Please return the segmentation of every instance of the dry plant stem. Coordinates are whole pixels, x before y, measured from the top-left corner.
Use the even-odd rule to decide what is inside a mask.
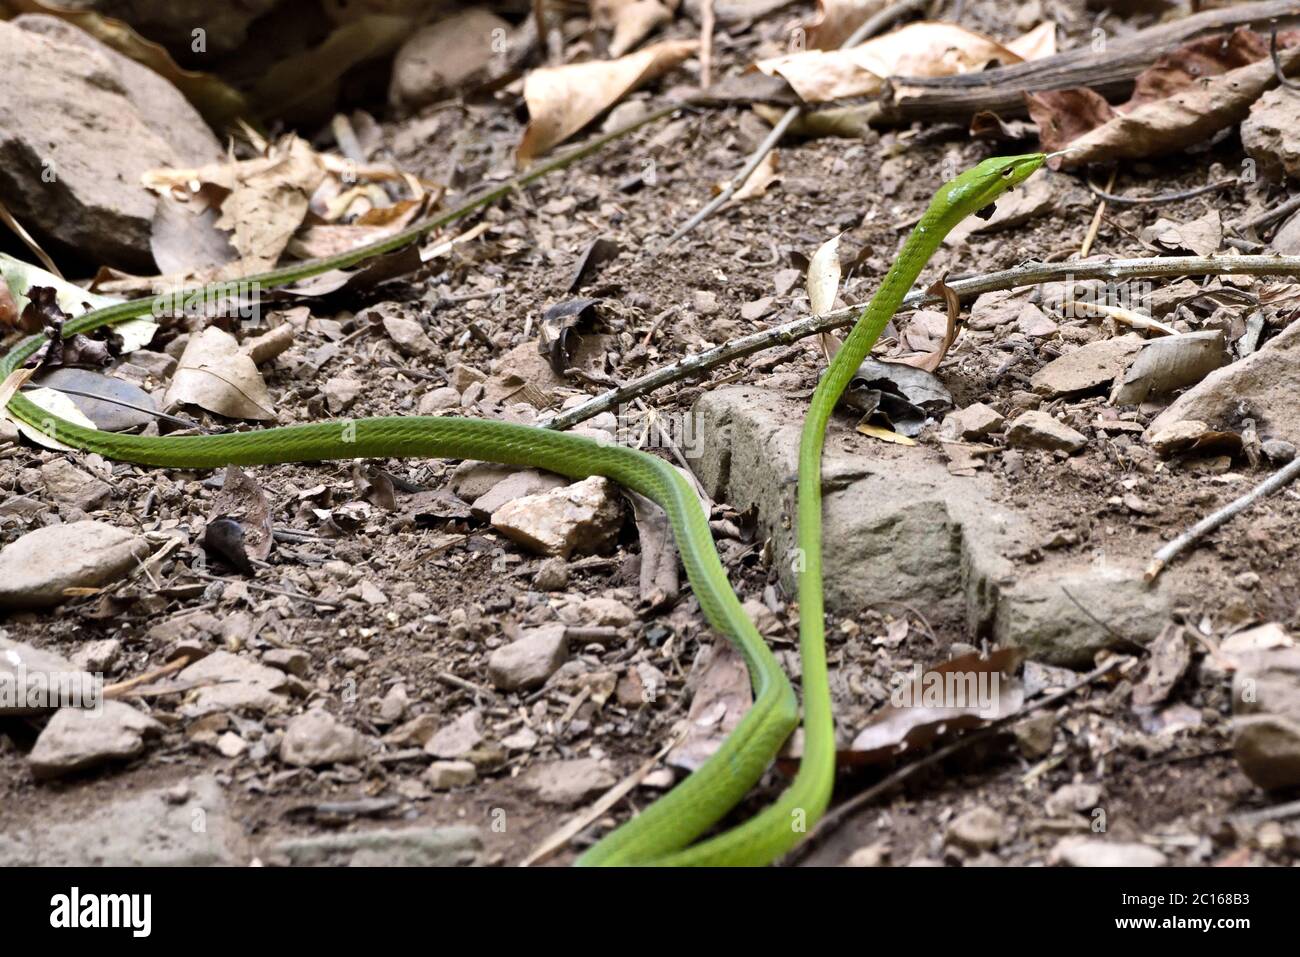
[[[1086,182],[1091,192],[1105,202],[1115,205],[1155,205],[1179,201],[1237,185],[1238,181],[1234,179],[1217,182],[1186,190],[1147,197],[1129,197],[1119,195],[1100,189],[1089,178]]]
[[[712,78],[713,52],[713,42],[715,23],[714,0],[702,0],[701,5],[700,78],[700,88],[705,91],[711,86]]]
[[[1250,508],[1255,502],[1276,492],[1300,476],[1300,458],[1297,458],[1251,490],[1228,505],[1206,517],[1157,551],[1145,572],[1145,581],[1152,583],[1171,560],[1234,517]]]
[[[669,237],[660,249],[662,253],[728,202],[740,187],[759,166],[803,112],[802,104],[789,108],[751,155],[744,167],[727,184],[720,192]],[[922,10],[927,6],[928,0],[900,0],[869,18],[841,44],[840,49],[846,49],[857,45],[903,17]],[[711,0],[705,6],[709,16],[713,15]],[[707,80],[707,72],[702,69],[703,76]]]
[[[1087,258],[1094,242],[1107,207],[1107,202],[1104,197],[1099,203],[1085,237],[1079,253],[1080,258]],[[1117,174],[1117,168],[1112,168],[1106,189],[1107,194],[1114,188]]]
[[[1125,658],[1113,657],[1062,690],[1042,698],[1016,713],[997,720],[954,741],[895,771],[826,814],[801,845],[788,855],[782,863],[786,866],[798,863],[824,841],[826,837],[859,809],[902,783],[922,769],[933,765],[972,744],[991,737],[1008,727],[1096,682],[1118,666]]]
[[[947,283],[960,296],[969,297],[992,291],[1012,289],[1054,281],[1096,279],[1116,281],[1126,279],[1218,275],[1300,276],[1300,256],[1260,256],[1228,257],[1156,257],[1086,263],[1072,262],[1051,264],[1032,262],[1009,269]],[[853,324],[865,304],[859,303],[815,317],[805,317],[746,336],[684,358],[639,377],[542,422],[543,427],[565,429],[671,383],[704,372],[726,362],[779,346],[786,346],[808,336]],[[942,299],[918,289],[907,295],[902,307],[913,308]]]
[[[1239,232],[1243,232],[1264,227],[1279,219],[1283,218],[1300,209],[1300,194],[1296,194],[1281,204],[1254,217],[1234,224],[1234,228]]]

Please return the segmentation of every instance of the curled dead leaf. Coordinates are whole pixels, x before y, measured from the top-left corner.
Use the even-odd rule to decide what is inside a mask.
[[[522,168],[574,134],[630,92],[676,67],[698,48],[697,41],[666,41],[613,60],[587,62],[533,70],[524,79],[524,94],[530,119],[516,154],[517,163]]]

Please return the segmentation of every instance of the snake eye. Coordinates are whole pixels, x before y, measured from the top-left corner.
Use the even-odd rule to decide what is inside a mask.
[[[1010,178],[1014,171],[1014,167],[1009,166],[1003,170],[1002,175],[1005,178]]]

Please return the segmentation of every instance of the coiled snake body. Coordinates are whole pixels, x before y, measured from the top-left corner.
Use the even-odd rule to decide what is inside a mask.
[[[799,720],[799,707],[791,685],[732,590],[711,539],[707,519],[690,484],[668,463],[649,454],[540,428],[457,417],[378,417],[214,435],[149,437],[108,433],[54,417],[18,392],[7,403],[12,416],[67,445],[117,460],[159,467],[200,468],[374,457],[451,457],[541,468],[574,478],[602,475],[655,501],[666,511],[692,588],[709,623],[737,646],[748,664],[756,702],[712,758],[659,801],[597,843],[579,859],[580,864],[757,865],[769,863],[796,845],[827,808],[834,778],[835,744],[824,647],[821,547],[821,454],[827,423],[839,397],[944,236],[965,217],[985,208],[1044,164],[1042,153],[989,159],[942,186],[903,247],[879,289],[829,365],[812,398],[801,439],[798,484],[798,541],[804,568],[798,581],[804,729],[803,755],[797,776],[775,802],[737,827],[692,844],[728,813],[759,779]],[[297,264],[246,279],[266,287],[283,285],[392,250],[419,234],[415,230],[339,256]],[[162,297],[126,302],[88,313],[64,324],[63,335],[83,333],[151,313]],[[0,361],[0,381],[5,380],[47,340],[38,334],[20,342]]]

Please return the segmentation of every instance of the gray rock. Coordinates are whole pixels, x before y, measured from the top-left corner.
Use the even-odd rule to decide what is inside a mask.
[[[317,767],[326,765],[355,763],[365,759],[367,745],[365,737],[354,729],[344,724],[322,709],[314,708],[290,720],[281,741],[280,756],[285,763],[299,767]]]
[[[873,602],[900,601],[924,608],[930,622],[1031,645],[1051,664],[1085,665],[1095,651],[1115,643],[1114,635],[1081,613],[1061,591],[1062,582],[1103,622],[1113,615],[1126,624],[1115,628],[1136,641],[1150,641],[1163,626],[1170,600],[1166,581],[1150,589],[1140,588],[1141,570],[1113,563],[1106,570],[1054,553],[1030,568],[1018,568],[1005,556],[1026,551],[1042,538],[1032,522],[996,499],[996,482],[991,476],[955,477],[940,463],[926,460],[925,451],[870,448],[846,423],[834,420],[829,431],[823,466],[826,601],[829,609],[840,615],[861,615]],[[742,511],[755,509],[762,534],[772,537],[776,567],[786,590],[795,591],[796,478],[803,404],[761,389],[734,385],[706,393],[693,408],[691,464],[709,495]],[[1063,614],[1065,624],[1053,624],[1050,614]]]
[[[493,38],[511,36],[511,25],[483,7],[473,7],[417,29],[398,51],[393,64],[388,100],[395,106],[419,107],[454,94],[466,84],[485,73],[497,54]]]
[[[1005,823],[1001,815],[988,806],[979,806],[963,813],[954,819],[948,826],[947,835],[949,842],[971,851],[990,850],[1002,842],[1005,836]]]
[[[423,326],[417,321],[386,312],[382,313],[382,323],[387,334],[405,355],[422,355],[434,351],[434,345],[425,332]]]
[[[1005,421],[1004,417],[991,407],[979,401],[946,415],[942,428],[942,432],[964,439],[981,439],[1001,429]]]
[[[1142,844],[1115,842],[1099,839],[1076,837],[1065,837],[1057,844],[1051,856],[1054,863],[1075,867],[1161,867],[1167,864],[1166,856],[1159,850]]]
[[[37,778],[46,779],[63,776],[115,760],[134,758],[144,751],[144,736],[162,732],[162,724],[121,702],[111,700],[103,702],[102,711],[72,708],[59,709],[42,731],[28,757],[29,767]]]
[[[461,396],[457,389],[447,386],[432,390],[421,397],[418,404],[418,412],[422,415],[427,415],[442,411],[460,408]]]
[[[1249,116],[1241,122],[1240,133],[1244,149],[1258,164],[1261,172],[1271,178],[1300,177],[1300,107],[1291,91],[1279,87],[1264,93],[1252,104]]]
[[[78,704],[91,705],[99,693],[99,687],[92,676],[61,656],[8,638],[0,633],[0,716],[7,717],[37,714]]]
[[[595,476],[562,488],[513,500],[491,514],[491,524],[508,538],[539,554],[566,558],[575,553],[585,554],[603,552],[613,545],[622,523],[623,513],[616,487],[604,476]]]
[[[309,669],[311,660],[310,654],[300,649],[291,648],[272,648],[262,653],[262,660],[264,664],[299,678],[306,678]]]
[[[335,376],[327,379],[321,387],[321,392],[325,399],[327,407],[332,414],[336,414],[345,410],[353,404],[361,392],[362,386],[361,381],[349,376]]]
[[[1072,397],[1108,387],[1127,365],[1130,358],[1143,347],[1145,340],[1134,333],[1119,337],[1094,341],[1051,361],[1030,378],[1034,392],[1047,397]]]
[[[38,608],[56,605],[65,600],[64,591],[69,588],[100,587],[120,579],[148,554],[150,548],[144,539],[108,524],[94,521],[80,521],[61,525],[49,526],[26,534],[0,551],[0,608]]]
[[[565,625],[553,624],[530,630],[521,639],[496,649],[491,655],[488,662],[489,676],[495,686],[503,690],[527,690],[540,686],[568,659],[568,646]]]
[[[1271,462],[1279,464],[1285,464],[1294,460],[1297,453],[1296,445],[1285,440],[1277,439],[1270,439],[1262,442],[1262,450]]]
[[[475,863],[483,846],[478,829],[470,827],[426,827],[376,829],[281,840],[266,846],[268,856],[285,858],[294,866],[376,866],[427,867],[465,866]]]
[[[1045,802],[1045,810],[1048,815],[1054,817],[1067,817],[1073,814],[1089,811],[1097,807],[1101,797],[1101,789],[1097,784],[1076,783],[1064,785],[1056,790]]]
[[[1233,675],[1234,753],[1244,773],[1259,787],[1271,790],[1300,786],[1300,648],[1279,647],[1260,651],[1245,652],[1236,657],[1237,668]]]
[[[434,790],[447,790],[470,785],[475,781],[477,774],[475,766],[472,762],[463,760],[435,761],[428,767],[423,776],[425,783]]]
[[[515,472],[494,485],[490,490],[475,499],[471,505],[471,511],[478,518],[485,519],[509,503],[526,496],[535,495],[566,487],[570,481],[562,476],[536,469],[527,469]]]
[[[24,16],[0,25],[0,61],[23,64],[23,70],[8,71],[0,103],[0,190],[14,215],[37,234],[95,261],[132,270],[153,269],[150,240],[157,199],[139,183],[144,172],[157,167],[196,167],[221,158],[221,144],[181,93],[161,76],[119,54],[72,25],[49,16]]]
[[[187,716],[194,717],[218,711],[237,710],[248,710],[256,712],[275,712],[284,706],[285,699],[278,691],[285,688],[289,681],[285,673],[245,657],[224,651],[217,651],[188,666],[178,674],[179,681],[201,685],[195,694],[195,698],[181,708]]]
[[[1013,444],[1021,447],[1038,448],[1071,452],[1077,451],[1087,445],[1087,438],[1079,432],[1044,412],[1033,410],[1024,412],[1011,422],[1007,431],[1008,440]]]
[[[1153,420],[1143,435],[1146,441],[1151,442],[1162,433],[1182,423],[1203,423],[1214,429],[1235,431],[1244,415],[1254,417],[1259,434],[1300,444],[1300,322],[1294,322],[1256,352],[1211,373],[1176,399],[1172,404]]]
[[[424,750],[435,757],[445,759],[455,759],[463,757],[473,751],[483,740],[481,727],[482,717],[478,710],[470,710],[431,734],[424,745]]]
[[[533,587],[540,591],[548,591],[552,592],[565,590],[569,582],[569,571],[567,563],[561,558],[549,558],[542,562],[533,578]]]
[[[1300,212],[1286,219],[1275,233],[1270,242],[1271,248],[1278,253],[1284,255],[1300,255]]]
[[[243,833],[228,812],[223,792],[212,777],[191,778],[181,784],[139,793],[104,804],[76,791],[45,795],[39,803],[26,809],[21,818],[15,812],[0,832],[0,867],[25,866],[98,866],[121,867],[194,866],[241,866],[250,860]]]
[[[588,757],[531,766],[517,778],[518,784],[545,802],[556,804],[573,804],[606,790],[615,784],[617,780],[605,761]]]
[[[111,670],[118,660],[121,650],[121,641],[117,639],[99,639],[88,642],[71,655],[71,661],[77,667],[89,672],[99,673]]]
[[[40,471],[46,493],[57,502],[73,505],[85,511],[92,511],[105,503],[111,495],[111,487],[101,480],[78,468],[66,459],[56,458],[42,465]]]

